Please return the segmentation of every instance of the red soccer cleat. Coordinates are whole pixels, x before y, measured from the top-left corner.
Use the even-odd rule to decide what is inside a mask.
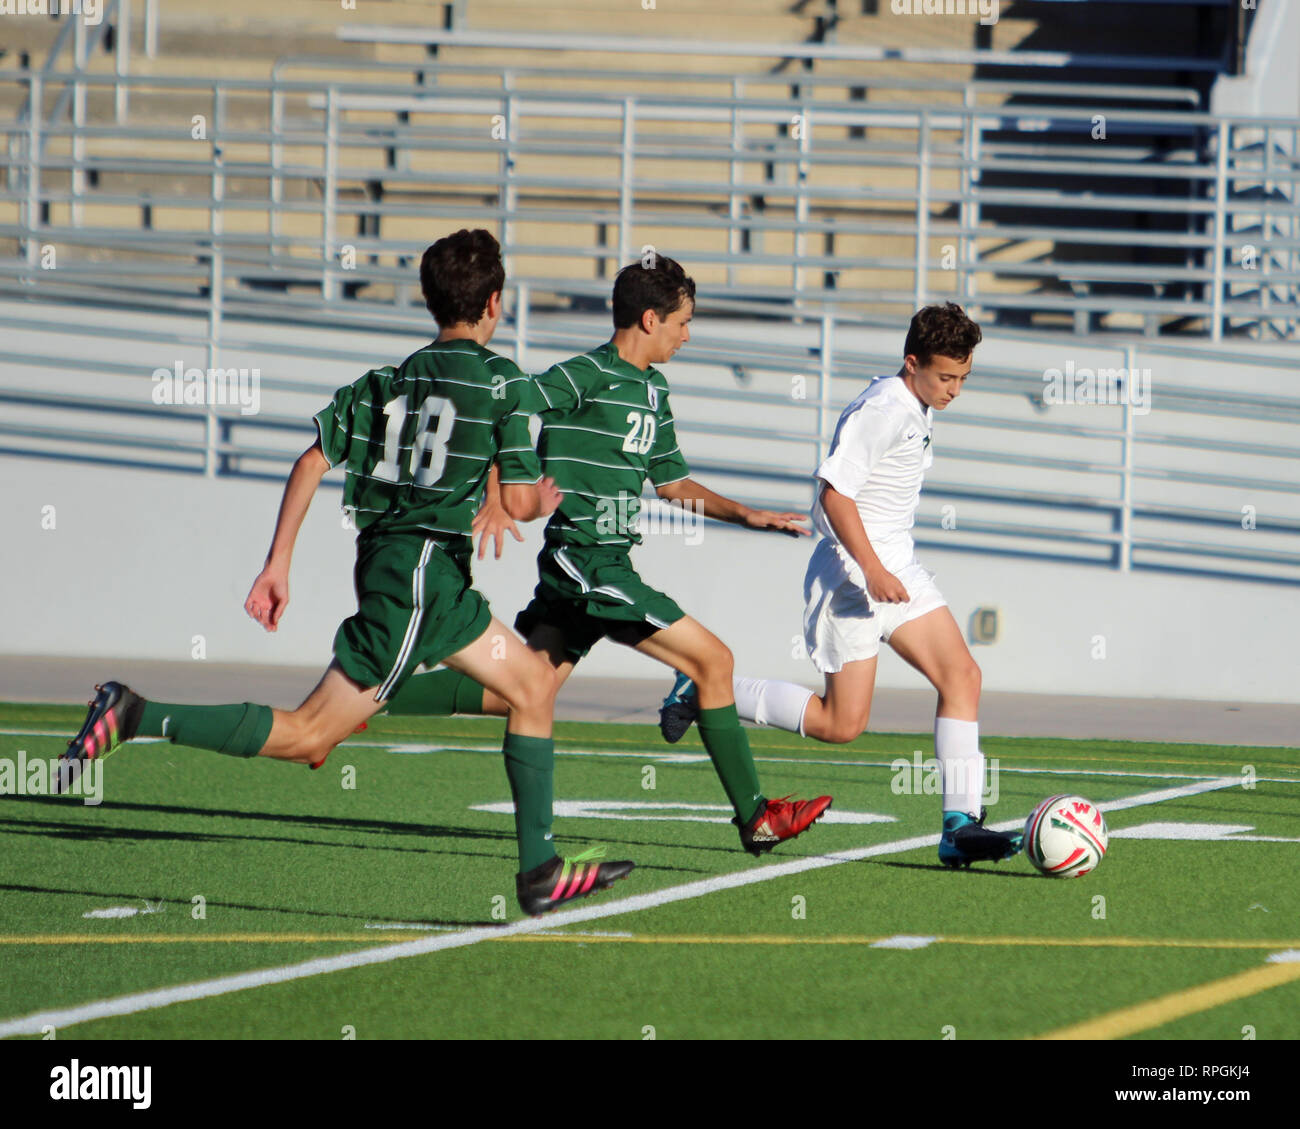
[[[832,798],[825,795],[809,801],[798,800],[791,802],[789,796],[774,800],[767,800],[746,825],[742,825],[738,818],[732,820],[740,827],[740,836],[744,849],[756,856],[770,850],[777,843],[793,838],[809,828],[832,805]]]

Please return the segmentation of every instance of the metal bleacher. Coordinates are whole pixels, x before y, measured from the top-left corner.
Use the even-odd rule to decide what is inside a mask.
[[[1056,555],[1121,568],[1177,568],[1300,582],[1299,397],[1275,379],[1300,333],[1300,125],[1295,116],[1219,115],[1206,110],[1204,84],[1226,65],[1226,55],[1020,48],[1015,3],[983,47],[972,23],[918,22],[919,34],[836,5],[756,4],[742,40],[613,34],[613,18],[571,0],[584,32],[510,30],[508,5],[450,4],[446,28],[411,17],[404,27],[345,23],[328,49],[283,53],[204,66],[201,30],[182,40],[147,6],[145,49],[132,55],[129,3],[106,5],[107,33],[59,29],[45,65],[1,71],[0,330],[11,342],[58,305],[47,334],[6,351],[0,362],[44,374],[76,372],[111,389],[67,424],[70,389],[0,385],[0,452],[84,459],[96,429],[116,435],[118,462],[217,475],[278,475],[301,437],[300,406],[336,386],[297,375],[293,359],[374,362],[334,335],[344,329],[419,334],[428,328],[413,264],[431,237],[459,226],[489,226],[508,256],[510,322],[500,337],[521,361],[591,344],[591,312],[604,310],[612,274],[649,244],[685,260],[700,286],[701,324],[749,318],[750,331],[704,329],[674,369],[674,399],[697,465],[740,495],[805,501],[808,473],[854,387],[897,361],[852,342],[859,331],[898,325],[921,303],[954,298],[1001,339],[1068,341],[1060,355],[1099,349],[1127,375],[1161,358],[1157,417],[1118,402],[1079,420],[1043,400],[1043,372],[981,363],[982,403],[952,422],[949,478],[927,484],[927,506],[962,502],[965,547]],[[171,414],[167,434],[134,389],[156,367],[129,351],[144,342],[206,356],[208,365],[256,347],[278,407],[248,418],[209,408]],[[1170,367],[1223,364],[1222,342],[1241,341],[1242,389],[1179,379]],[[675,27],[719,16],[721,0],[694,0]],[[297,327],[295,347],[266,343],[267,326]],[[87,342],[108,335],[123,352],[97,358]],[[1242,498],[1261,512],[1243,540]],[[182,317],[184,330],[151,330],[161,315]],[[120,310],[117,338],[93,311]],[[791,403],[793,377],[809,380],[808,394]],[[308,11],[290,0],[284,20]],[[937,508],[921,525],[940,530]]]
[[[36,263],[37,246],[92,247],[125,264],[121,282],[201,296],[213,287],[211,245],[222,250],[223,284],[255,292],[259,302],[345,296],[366,303],[411,303],[404,266],[433,219],[494,224],[503,236],[512,273],[570,303],[596,299],[613,269],[643,245],[689,246],[696,276],[733,305],[898,316],[926,300],[952,296],[1001,325],[1283,339],[1294,335],[1300,282],[1300,237],[1294,205],[1299,169],[1294,118],[1227,118],[1204,113],[1191,86],[1150,84],[1150,73],[1214,72],[1221,58],[824,42],[781,44],[357,25],[339,28],[341,43],[416,49],[411,60],[282,56],[266,79],[124,74],[119,48],[113,71],[74,70],[5,73],[28,97],[5,131],[8,155],[0,237],[20,242],[22,254],[2,267],[11,284],[54,289],[73,272],[51,275]],[[670,47],[674,60],[735,64],[730,74],[653,68]],[[528,66],[449,62],[454,57],[529,57]],[[1070,82],[1071,75],[1101,68],[1132,82]],[[1244,253],[1253,232],[1268,232],[1268,254],[1258,262]],[[1056,79],[971,78],[985,68]],[[193,121],[197,144],[177,145]]]

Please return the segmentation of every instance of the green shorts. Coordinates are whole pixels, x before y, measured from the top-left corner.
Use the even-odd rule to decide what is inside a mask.
[[[645,584],[633,568],[626,549],[547,545],[538,556],[539,580],[532,602],[516,617],[515,629],[527,640],[535,628],[545,625],[555,628],[562,635],[565,660],[577,663],[601,637],[632,646],[683,618],[685,614],[671,598]]]
[[[492,616],[486,599],[471,587],[470,565],[472,545],[468,538],[444,548],[419,536],[393,534],[359,539],[354,577],[359,611],[340,625],[334,640],[334,654],[344,673],[364,687],[378,686],[377,700],[388,700],[421,664],[435,664],[465,648],[486,632]]]

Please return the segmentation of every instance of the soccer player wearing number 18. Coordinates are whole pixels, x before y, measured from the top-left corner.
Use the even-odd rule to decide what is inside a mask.
[[[543,419],[538,452],[564,497],[546,529],[534,599],[516,619],[516,628],[551,662],[558,687],[597,641],[606,637],[691,674],[699,688],[701,737],[736,814],[742,846],[757,855],[807,829],[831,804],[830,796],[805,801],[769,800],[762,794],[746,735],[738,719],[732,689],[733,655],[721,641],[664,594],[647,585],[634,570],[628,552],[640,538],[634,523],[647,479],[660,497],[693,505],[706,516],[754,528],[804,534],[799,514],[754,510],[694,483],[676,442],[667,381],[653,365],[669,360],[689,339],[689,323],[694,311],[694,284],[677,262],[652,254],[619,272],[613,291],[614,337],[605,345],[557,365],[537,377],[534,409]],[[465,678],[439,671],[417,677],[392,703],[390,713],[505,712],[506,703],[489,688],[485,693]],[[484,528],[499,527],[490,486]]]
[[[70,781],[87,759],[104,756],[135,736],[161,736],[185,745],[242,757],[263,756],[319,767],[334,747],[388,702],[420,664],[443,663],[481,682],[508,705],[503,753],[515,805],[519,855],[518,898],[525,911],[536,914],[609,885],[632,870],[631,862],[595,862],[592,852],[564,861],[551,844],[554,682],[545,663],[492,615],[485,599],[470,586],[471,528],[494,463],[499,467],[501,505],[515,520],[531,520],[551,513],[560,499],[552,481],[542,477],[519,398],[534,387],[512,362],[486,348],[499,321],[504,274],[497,242],[487,231],[459,231],[426,249],[419,272],[426,303],[441,328],[437,339],[396,366],[377,368],[341,390],[315,418],[319,439],[299,458],[286,486],[270,554],[245,603],[247,613],[274,632],[288,603],[288,575],[293,545],[315,490],[328,469],[346,470],[343,502],[359,530],[354,577],[359,609],[336,631],[333,661],[312,694],[293,712],[252,704],[196,706],[146,700],[116,681],[99,686],[85,724],[64,755],[61,776]]]

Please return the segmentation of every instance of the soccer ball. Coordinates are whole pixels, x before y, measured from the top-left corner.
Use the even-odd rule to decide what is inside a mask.
[[[1080,876],[1096,868],[1104,857],[1108,846],[1108,831],[1102,812],[1090,801],[1078,795],[1059,794],[1044,800],[1033,811],[1026,822],[1024,836],[1024,850],[1031,863],[1045,875],[1064,878]]]

